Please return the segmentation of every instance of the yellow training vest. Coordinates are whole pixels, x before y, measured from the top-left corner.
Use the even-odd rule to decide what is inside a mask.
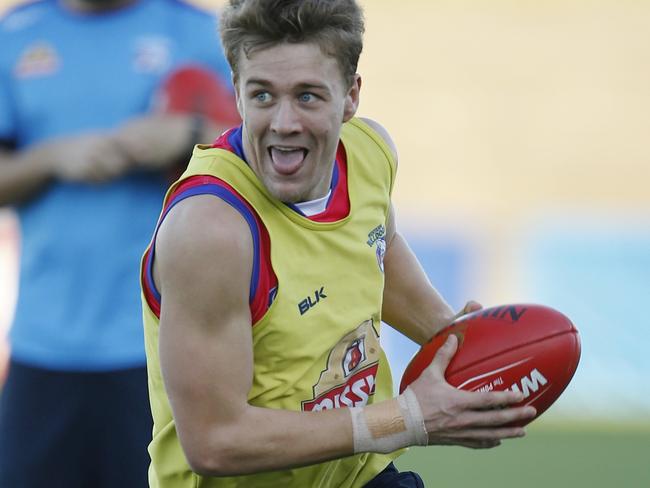
[[[345,219],[329,223],[312,222],[270,195],[247,164],[226,150],[197,146],[186,171],[175,184],[192,175],[212,175],[224,180],[249,202],[259,215],[270,235],[272,267],[278,279],[277,296],[266,314],[253,328],[254,380],[248,399],[250,404],[267,408],[306,411],[375,403],[392,397],[392,381],[388,363],[379,343],[379,337],[384,280],[383,263],[385,227],[396,165],[384,140],[361,120],[354,119],[342,126],[341,137],[346,152],[350,213]],[[154,420],[153,439],[149,447],[152,462],[149,472],[150,487],[160,488],[229,488],[233,487],[332,488],[360,488],[386,467],[399,453],[388,455],[367,453],[296,469],[236,477],[216,478],[199,476],[191,471],[181,448],[161,376],[158,349],[158,320],[143,298],[145,336],[151,403]]]

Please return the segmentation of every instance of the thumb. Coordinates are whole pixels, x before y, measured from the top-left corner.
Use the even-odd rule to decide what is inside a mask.
[[[472,300],[469,300],[466,304],[463,310],[463,314],[468,314],[482,309],[483,308],[481,304],[476,301]]]
[[[444,374],[447,368],[458,348],[458,339],[454,334],[450,334],[442,346],[438,350],[430,366],[434,375],[440,379],[444,379]]]
[[[452,319],[452,322],[467,314],[475,312],[482,309],[483,307],[481,304],[473,300],[469,300],[465,305],[458,313],[456,313]]]

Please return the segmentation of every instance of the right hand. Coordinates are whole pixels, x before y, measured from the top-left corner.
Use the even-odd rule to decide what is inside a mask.
[[[108,182],[126,173],[132,166],[132,162],[126,153],[122,151],[114,138],[106,134],[98,133],[93,133],[70,137],[66,137],[39,146],[33,150],[38,152],[37,157],[51,176],[62,181],[96,183]]]
[[[531,407],[506,408],[523,400],[523,394],[519,392],[504,391],[480,392],[471,392],[460,390],[447,383],[444,376],[446,369],[457,350],[458,344],[456,336],[452,334],[438,351],[432,362],[410,386],[416,395],[421,408],[429,438],[429,445],[457,445],[474,448],[488,448],[498,446],[502,439],[520,437],[526,434],[522,427],[503,426],[511,422],[533,418],[537,412]]]
[[[152,170],[168,169],[180,161],[186,165],[192,154],[193,147],[189,146],[192,137],[197,136],[192,133],[193,118],[189,115],[178,114],[174,115],[149,115],[133,119],[122,125],[115,133],[115,138],[121,150],[142,168]]]

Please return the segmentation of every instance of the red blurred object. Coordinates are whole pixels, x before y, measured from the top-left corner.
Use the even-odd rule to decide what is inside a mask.
[[[578,330],[565,315],[549,307],[527,304],[516,304],[485,309],[463,316],[438,333],[415,354],[405,371],[400,384],[400,393],[413,382],[432,361],[437,351],[451,334],[457,335],[460,347],[446,370],[445,377],[452,386],[469,391],[489,391],[508,390],[523,391],[525,399],[515,406],[532,405],[537,409],[537,418],[554,403],[570,382],[576,370],[581,352]],[[528,424],[531,420],[516,425]]]
[[[230,88],[214,73],[208,69],[196,64],[183,66],[173,71],[165,80],[154,97],[154,110],[163,113],[192,113],[204,115],[216,124],[228,127],[238,125],[241,121],[236,105],[234,95]]]

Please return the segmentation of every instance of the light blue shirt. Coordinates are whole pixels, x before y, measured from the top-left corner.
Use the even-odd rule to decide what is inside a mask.
[[[35,198],[18,208],[21,230],[20,282],[17,307],[10,337],[13,359],[36,366],[61,370],[113,370],[145,364],[139,292],[139,259],[151,236],[168,182],[164,177],[144,173],[131,175],[104,185],[53,183]],[[220,47],[215,16],[176,0],[141,0],[133,5],[102,15],[82,14],[68,10],[55,0],[43,0],[18,8],[7,15],[0,25],[0,140],[11,141],[18,149],[57,137],[101,129],[109,129],[150,110],[154,92],[168,72],[180,64],[199,62],[211,67],[227,81],[231,74]]]

